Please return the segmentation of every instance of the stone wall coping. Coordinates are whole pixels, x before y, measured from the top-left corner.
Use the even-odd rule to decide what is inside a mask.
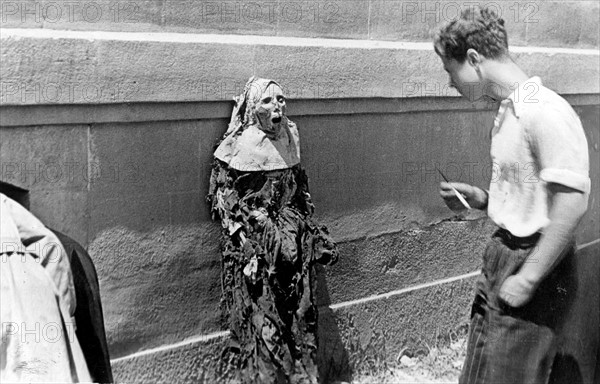
[[[323,100],[366,98],[372,99],[425,98],[440,99],[458,96],[457,92],[448,85],[448,79],[430,43],[240,35],[47,30],[43,29],[6,29],[1,32],[0,74],[3,78],[0,106],[23,105],[92,105],[136,103],[193,102],[228,101],[240,92],[250,75],[279,80],[290,99]],[[514,60],[529,74],[542,77],[544,85],[562,94],[600,94],[599,50],[595,49],[582,49],[516,46],[511,48]],[[219,114],[229,115],[228,107]]]

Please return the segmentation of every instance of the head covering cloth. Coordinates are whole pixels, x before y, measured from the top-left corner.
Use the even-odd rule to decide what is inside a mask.
[[[280,124],[280,131],[275,135],[270,135],[263,131],[256,116],[256,109],[262,95],[271,84],[280,85],[272,80],[251,77],[246,84],[243,93],[234,99],[235,103],[229,125],[222,141],[216,150],[214,156],[236,170],[243,171],[266,171],[288,169],[300,163],[300,147],[298,131],[295,124],[284,115]]]

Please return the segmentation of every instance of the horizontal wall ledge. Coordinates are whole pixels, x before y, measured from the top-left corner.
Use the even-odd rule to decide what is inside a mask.
[[[431,43],[258,36],[158,33],[71,31],[35,29],[2,29],[0,49],[0,74],[2,78],[1,105],[84,104],[88,105],[148,102],[188,102],[229,100],[241,92],[247,79],[253,75],[274,79],[280,82],[291,99],[388,98],[446,97],[458,95],[448,85],[448,79]],[[541,76],[546,86],[563,94],[595,94],[600,93],[599,50],[538,47],[513,47],[512,51],[515,59],[528,74]]]
[[[88,105],[44,105],[0,106],[0,126],[6,127],[104,123],[162,121],[179,121],[230,118],[233,103],[228,101],[214,101],[210,102],[196,102],[132,103]],[[496,105],[484,102],[472,103],[460,97],[418,97],[416,98],[370,98],[324,99],[319,100],[307,99],[289,100],[288,113],[292,120],[296,116],[405,113],[416,112],[461,110],[465,111],[480,110],[495,110]],[[563,95],[572,106],[600,105],[600,94],[582,94],[578,95]]]
[[[270,36],[246,34],[225,34],[158,32],[102,31],[88,31],[18,28],[3,28],[3,37],[22,38],[64,39],[72,39],[77,40],[86,39],[91,41],[98,40],[166,42],[175,43],[220,43],[238,45],[254,45],[277,46],[346,48],[374,49],[398,49],[421,50],[432,50],[432,42],[374,40],[364,39],[320,38],[281,36]],[[599,56],[598,49],[529,46],[515,46],[510,49],[517,53],[566,53]]]

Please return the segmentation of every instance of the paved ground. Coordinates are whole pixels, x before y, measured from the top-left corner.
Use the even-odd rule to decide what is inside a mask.
[[[398,361],[391,367],[386,368],[386,370],[378,373],[357,375],[351,384],[454,384],[458,383],[458,379],[464,359],[466,344],[466,334],[450,343],[449,345],[432,347],[428,349],[427,353],[411,357],[407,356],[399,356]]]
[[[458,375],[455,380],[441,379],[435,379],[427,376],[410,374],[401,369],[397,369],[388,373],[384,376],[362,376],[355,379],[352,384],[458,384]]]

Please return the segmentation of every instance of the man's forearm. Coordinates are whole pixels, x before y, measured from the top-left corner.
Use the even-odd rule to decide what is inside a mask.
[[[573,191],[574,192],[559,192],[555,193],[552,199],[552,205],[550,213],[550,223],[545,229],[536,247],[528,257],[518,273],[521,276],[532,284],[537,286],[554,268],[563,258],[572,239],[576,228],[587,207],[587,199],[585,195],[581,193]]]

